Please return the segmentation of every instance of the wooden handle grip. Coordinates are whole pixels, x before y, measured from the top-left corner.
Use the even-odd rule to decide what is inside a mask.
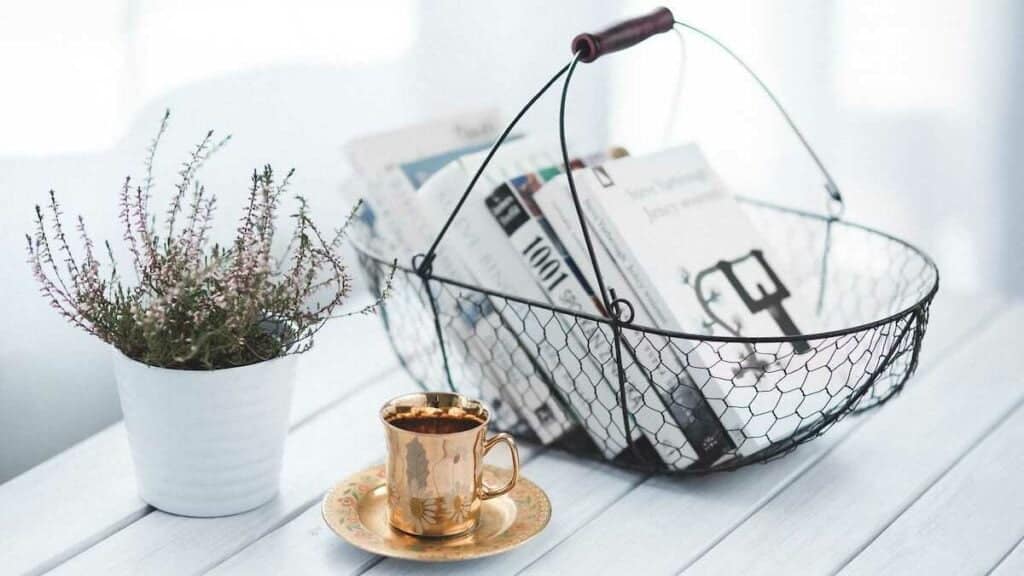
[[[649,14],[624,21],[596,33],[582,33],[574,38],[571,45],[573,53],[580,52],[580,61],[588,63],[592,62],[601,56],[628,48],[652,36],[671,30],[674,24],[674,17],[668,8],[660,7]]]

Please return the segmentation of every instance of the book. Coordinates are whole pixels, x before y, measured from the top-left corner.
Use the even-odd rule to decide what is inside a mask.
[[[628,445],[626,438],[627,431],[635,444],[643,434],[636,424],[634,414],[629,414],[629,431],[622,418],[617,369],[613,354],[613,340],[609,326],[580,317],[572,317],[562,314],[553,314],[558,324],[547,323],[549,338],[553,338],[559,348],[561,365],[571,373],[573,385],[561,387],[561,392],[585,427],[595,432],[596,439],[604,444],[610,458],[618,456]],[[601,312],[593,297],[580,283],[580,273],[575,262],[566,258],[557,237],[552,236],[539,215],[532,213],[519,196],[517,186],[524,184],[528,177],[520,176],[498,186],[486,196],[485,203],[494,220],[506,235],[516,253],[549,303],[577,312]]]
[[[790,298],[786,277],[776,258],[706,162],[698,148],[691,144],[643,157],[624,158],[575,173],[583,208],[592,228],[630,278],[661,329],[709,335],[799,336],[799,327],[812,316],[804,302]],[[672,339],[677,357],[685,357],[688,375],[701,392],[728,433],[739,454],[749,454],[770,445],[778,400],[774,386],[787,375],[791,363],[809,355],[809,345],[801,341],[775,345],[770,355],[748,344]]]
[[[572,393],[580,397],[575,405],[585,405],[592,416],[599,418],[608,412],[614,415],[618,424],[619,403],[624,401],[629,413],[630,434],[636,445],[639,432],[646,440],[645,447],[649,446],[669,468],[680,469],[687,467],[697,459],[694,451],[683,434],[671,435],[672,423],[666,418],[663,404],[651,405],[657,396],[643,397],[649,389],[647,378],[638,364],[632,360],[633,350],[630,346],[620,347],[626,387],[620,392],[619,368],[616,359],[614,331],[608,325],[577,315],[569,320],[562,317],[564,327],[575,337],[567,341],[575,355],[591,360],[581,365],[588,380],[572,389]],[[583,274],[579,264],[568,252],[561,240],[531,198],[531,190],[535,190],[542,181],[561,171],[556,168],[518,177],[495,190],[488,199],[493,212],[524,259],[533,266],[539,280],[554,303],[574,311],[602,316],[608,315],[600,296]]]
[[[516,405],[519,412],[543,444],[560,439],[577,424],[553,390],[552,380],[561,376],[553,373],[541,357],[541,352],[524,331],[521,307],[492,296],[476,309],[487,313],[475,316],[472,336],[484,342],[483,346],[492,352],[498,378],[497,384]],[[434,264],[435,274],[494,288],[492,271],[502,267],[486,259],[491,255],[483,247],[477,224],[472,217],[474,202],[466,203],[438,248]],[[462,157],[439,170],[424,182],[416,202],[429,225],[425,227],[434,235],[447,219],[483,159],[483,152]],[[535,144],[525,140],[507,143],[489,167],[488,173],[478,185],[482,187],[498,175],[517,170],[520,163],[530,163],[538,154]]]
[[[685,363],[668,344],[664,336],[627,328],[622,331],[626,358],[630,410],[651,439],[663,462],[671,469],[682,470],[696,463],[711,464],[736,448],[701,392],[686,372]],[[582,281],[600,302],[599,288],[585,278],[594,278],[593,267],[583,239],[578,215],[564,179],[545,185],[546,181],[561,172],[557,167],[542,171],[516,184],[525,205],[546,222],[554,235],[560,238],[569,258],[588,274]],[[639,284],[620,266],[621,259],[612,257],[602,236],[590,230],[595,253],[607,287],[631,304],[633,313],[632,323],[642,326],[655,326],[667,313],[648,295],[642,295]],[[599,312],[607,316],[607,311],[599,305]]]
[[[581,353],[577,335],[562,324],[564,319],[551,317],[549,313],[512,300],[504,300],[496,306],[512,332],[519,335],[533,358],[548,377],[547,384],[531,379],[531,389],[520,393],[539,396],[550,395],[571,410],[592,442],[607,459],[614,459],[628,449],[621,419],[610,409],[591,410],[587,402],[596,400],[596,391],[608,386],[597,380],[601,372],[588,355]],[[551,301],[488,208],[486,189],[513,175],[549,165],[556,160],[533,140],[524,139],[504,146],[493,159],[485,178],[463,206],[439,250],[451,250],[473,273],[475,282],[485,288],[541,302]],[[422,198],[424,211],[433,215],[438,229],[461,196],[467,182],[483,161],[483,154],[461,157],[457,162],[438,172],[424,187]],[[594,380],[577,385],[575,379],[580,376]],[[613,408],[615,401],[605,395],[604,399]],[[635,427],[632,434],[641,437]]]

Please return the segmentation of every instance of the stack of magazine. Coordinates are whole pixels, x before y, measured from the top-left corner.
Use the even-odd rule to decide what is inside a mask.
[[[484,376],[473,392],[490,404],[499,428],[528,431],[542,443],[585,441],[609,460],[628,457],[630,443],[671,470],[710,465],[726,457],[750,455],[789,435],[808,420],[842,401],[851,389],[831,389],[829,379],[813,378],[807,363],[819,362],[807,342],[797,339],[760,345],[682,339],[626,328],[620,342],[625,375],[628,424],[623,417],[614,339],[605,325],[566,314],[522,314],[496,296],[468,290],[438,305],[459,307],[462,299],[473,299],[472,311],[445,325],[445,338],[464,341],[462,362],[478,363]],[[608,148],[569,160],[604,282],[632,305],[632,324],[700,335],[797,337],[814,321],[813,307],[800,299],[773,248],[765,242],[695,144],[687,144],[644,156],[631,156],[622,148]],[[498,150],[445,236],[431,268],[434,275],[593,316],[607,315],[556,144],[521,135],[512,137]],[[371,252],[406,263],[427,250],[478,170],[503,125],[496,111],[480,111],[360,139],[347,146],[364,204],[360,222]],[[825,360],[838,366],[865,353],[864,344],[852,341]]]

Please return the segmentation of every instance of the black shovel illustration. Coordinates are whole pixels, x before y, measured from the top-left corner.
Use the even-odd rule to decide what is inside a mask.
[[[707,276],[716,272],[722,272],[732,288],[740,298],[750,313],[756,314],[767,310],[785,336],[799,336],[801,333],[783,306],[783,301],[791,296],[788,290],[765,259],[761,250],[752,250],[749,254],[736,259],[719,261],[716,265],[697,274],[694,286],[704,311],[715,323],[720,325],[735,336],[740,336],[737,330],[714,313],[709,305],[713,299],[705,296],[701,286],[703,281]],[[753,258],[764,271],[772,285],[770,292],[760,282],[756,284],[757,296],[752,295],[742,283],[734,270],[735,265]],[[811,350],[806,340],[796,340],[791,343],[798,354]]]

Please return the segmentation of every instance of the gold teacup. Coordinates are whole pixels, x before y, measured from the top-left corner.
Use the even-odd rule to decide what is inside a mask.
[[[386,478],[388,495],[388,520],[393,527],[412,535],[438,537],[462,534],[474,528],[478,520],[482,501],[505,494],[515,486],[519,473],[518,453],[513,438],[503,433],[484,440],[490,413],[480,402],[452,393],[428,392],[401,396],[386,403],[379,414],[385,426],[388,449]],[[483,460],[488,451],[500,442],[508,445],[512,458],[512,477],[506,485],[498,489],[486,486],[482,480]]]

